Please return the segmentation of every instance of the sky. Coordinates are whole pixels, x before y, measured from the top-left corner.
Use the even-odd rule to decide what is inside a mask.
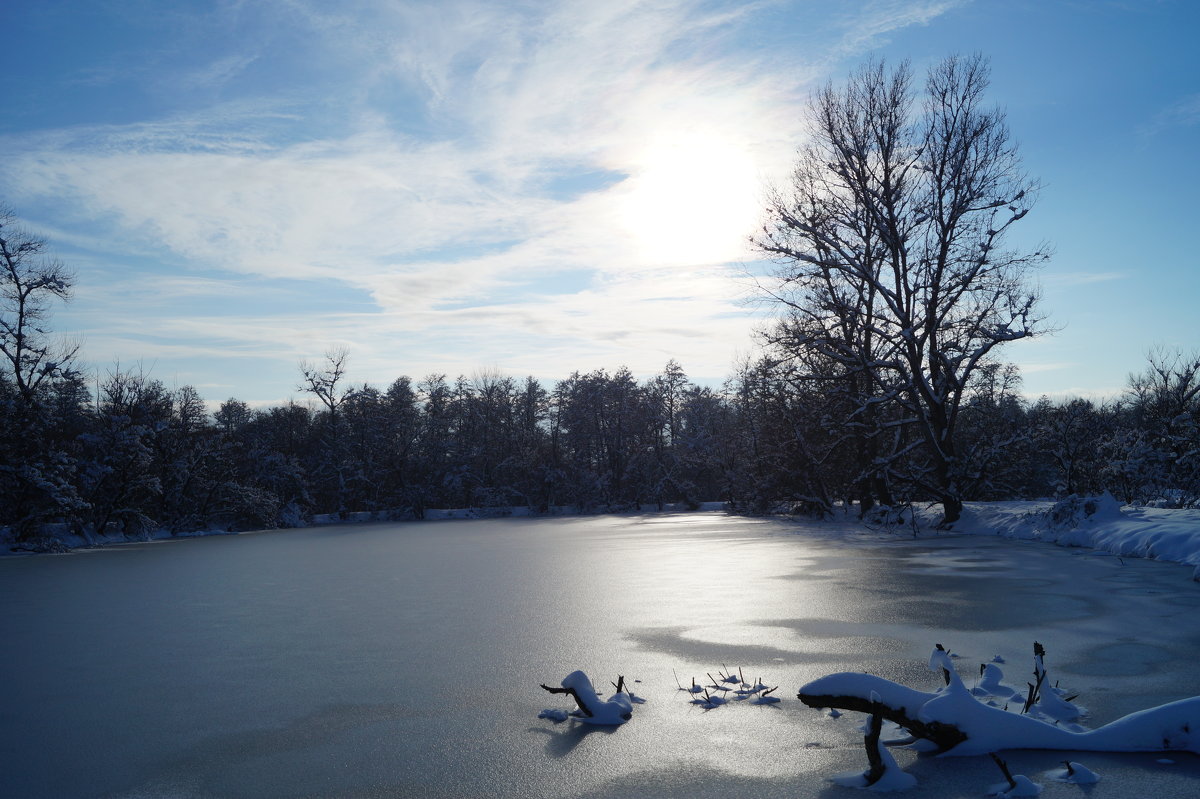
[[[992,61],[991,100],[1004,109],[1027,170],[1044,188],[1013,242],[1052,245],[1056,255],[1037,277],[1053,335],[1011,345],[1002,354],[1020,366],[1029,397],[1115,397],[1153,349],[1200,349],[1200,256],[1195,245],[1200,132],[1200,5],[1189,0],[891,0],[504,2],[41,0],[5,5],[0,80],[7,107],[0,121],[0,198],[77,273],[74,298],[55,312],[53,328],[82,343],[81,361],[89,369],[140,368],[171,387],[192,385],[212,403],[231,397],[262,405],[298,397],[299,365],[338,347],[349,351],[349,380],[383,386],[402,375],[501,373],[553,382],[576,372],[625,367],[645,379],[676,359],[693,381],[716,385],[757,348],[754,332],[770,320],[752,279],[766,267],[746,243],[761,221],[767,187],[784,182],[804,137],[805,105],[815,88],[840,81],[866,59],[909,60],[918,74],[949,54],[981,52]]]

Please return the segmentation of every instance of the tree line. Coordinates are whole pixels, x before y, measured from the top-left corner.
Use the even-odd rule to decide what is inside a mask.
[[[548,388],[533,378],[518,379],[490,373],[452,380],[438,374],[416,381],[401,376],[386,388],[333,385],[334,407],[319,402],[252,409],[238,399],[225,400],[213,414],[191,386],[172,389],[137,370],[111,369],[96,385],[67,370],[25,395],[9,375],[0,378],[0,521],[21,541],[69,531],[87,538],[115,534],[136,538],[155,530],[255,529],[302,525],[314,515],[372,511],[396,518],[421,518],[427,508],[529,508],[538,513],[562,508],[589,513],[715,500],[746,513],[793,512],[824,515],[842,506],[867,515],[880,510],[863,501],[859,430],[832,399],[767,357],[741,367],[718,389],[692,384],[676,363],[640,382],[626,369],[573,374]],[[1024,400],[1013,367],[989,369],[987,381],[964,402],[959,443],[966,502],[1113,492],[1121,501],[1196,505],[1200,497],[1200,358],[1155,356],[1122,397],[1110,402]],[[893,503],[938,499],[897,469],[883,471],[881,492]]]
[[[866,64],[839,87],[828,85],[811,99],[809,134],[787,186],[773,189],[755,245],[777,268],[762,290],[779,313],[761,337],[761,350],[717,389],[693,384],[675,361],[641,382],[626,369],[575,373],[548,386],[495,373],[396,379],[388,388],[347,384],[345,351],[300,366],[300,388],[312,400],[259,410],[230,398],[213,414],[191,386],[172,390],[137,370],[115,368],[91,382],[75,368],[78,346],[55,344],[47,323],[53,304],[69,298],[74,278],[8,211],[0,216],[0,411],[0,522],[24,539],[67,528],[84,535],[295,525],[316,514],[374,511],[419,518],[430,507],[568,507],[588,512],[720,499],[741,512],[792,510],[824,515],[840,505],[864,515],[910,502],[939,501],[951,526],[966,502],[1111,491],[1123,501],[1194,505],[1200,497],[1200,356],[1156,351],[1122,397],[1108,402],[1024,400],[1017,367],[999,358],[1007,344],[1048,332],[1030,276],[1049,256],[1048,246],[1013,247],[1009,234],[1030,212],[1039,186],[1024,173],[1001,110],[983,104],[990,75],[982,56],[953,56],[930,68],[919,92],[909,65]]]

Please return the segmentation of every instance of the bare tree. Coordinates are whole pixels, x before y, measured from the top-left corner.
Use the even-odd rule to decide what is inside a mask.
[[[835,361],[860,384],[853,394],[861,413],[887,402],[901,409],[899,420],[916,428],[922,458],[906,453],[910,480],[944,504],[944,525],[959,518],[962,503],[961,466],[956,436],[959,409],[975,371],[988,362],[997,346],[1042,333],[1036,291],[1028,283],[1029,272],[1048,257],[1044,247],[1029,253],[1001,248],[1008,230],[1028,213],[1036,186],[1024,176],[1002,112],[982,106],[989,75],[986,60],[978,56],[948,58],[928,71],[923,102],[918,109],[907,63],[890,72],[878,61],[859,69],[841,90],[826,86],[812,101],[811,141],[800,152],[789,192],[778,191],[768,204],[768,222],[755,244],[780,260],[782,281],[773,295],[783,303],[792,326],[787,343],[798,350],[814,350]]]
[[[354,391],[340,386],[344,378],[349,354],[345,347],[330,348],[325,354],[323,363],[319,365],[306,361],[299,363],[302,379],[299,390],[313,394],[328,410],[328,418],[323,445],[326,457],[318,463],[318,477],[329,487],[323,499],[332,505],[339,514],[345,510],[347,457],[345,440],[341,433],[341,420],[339,411]]]
[[[75,275],[60,262],[47,256],[45,240],[32,235],[19,226],[12,210],[0,206],[0,348],[22,400],[27,405],[33,404],[38,388],[47,380],[65,373],[79,348],[78,344],[55,345],[46,326],[53,300],[67,301],[70,297]]]
[[[318,365],[308,361],[302,361],[299,366],[303,380],[298,390],[312,394],[328,409],[332,420],[350,392],[338,387],[344,376],[349,353],[345,347],[330,348],[325,354],[323,363]]]

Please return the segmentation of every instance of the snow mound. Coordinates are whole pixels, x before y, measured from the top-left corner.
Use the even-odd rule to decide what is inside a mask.
[[[1002,684],[1003,672],[995,663],[990,663],[985,666],[981,681],[973,691],[978,696],[1004,696],[1011,697],[1014,693],[1013,689]]]
[[[1121,516],[1121,506],[1108,491],[1097,497],[1081,497],[1073,494],[1056,503],[1045,516],[1050,529],[1064,532],[1076,529],[1085,523],[1119,520]]]

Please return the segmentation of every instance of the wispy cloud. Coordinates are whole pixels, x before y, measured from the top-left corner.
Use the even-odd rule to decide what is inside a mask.
[[[1042,284],[1056,288],[1062,288],[1121,280],[1129,276],[1125,273],[1112,271],[1074,271],[1072,272],[1056,272],[1048,273],[1042,276]]]
[[[209,89],[221,86],[235,77],[258,59],[260,55],[256,54],[235,54],[221,57],[202,67],[180,76],[173,78],[177,85],[187,89],[195,89],[200,88]]]
[[[293,279],[336,281],[369,293],[376,305],[372,313],[290,313],[265,308],[263,314],[141,318],[163,356],[193,346],[208,354],[238,340],[280,357],[311,355],[317,341],[349,341],[365,362],[387,362],[397,340],[405,340],[413,372],[472,361],[543,374],[608,363],[655,370],[673,355],[703,374],[722,374],[749,327],[731,278],[755,221],[758,185],[786,174],[800,133],[799,97],[814,72],[798,57],[769,60],[751,48],[728,46],[763,3],[580,1],[537,6],[478,2],[362,3],[351,13],[327,11],[327,4],[294,0],[284,5],[290,26],[306,28],[314,56],[337,72],[336,94],[308,98],[244,96],[175,116],[130,125],[68,129],[12,141],[0,170],[19,195],[71,202],[76,218],[113,228],[131,252],[164,248],[177,260],[215,276],[164,279],[153,290],[179,299],[222,294],[250,280]],[[865,47],[904,25],[925,24],[955,2],[873,2],[843,21],[841,51]],[[266,49],[221,55],[179,73],[185,89],[233,86],[246,70],[271,68]],[[556,186],[578,174],[604,177],[563,197]],[[215,346],[171,343],[175,339],[222,342]],[[344,121],[329,122],[331,104]]]
[[[967,0],[922,0],[915,2],[908,0],[873,0],[862,7],[851,6],[843,12],[843,37],[839,44],[830,54],[830,58],[834,59],[857,54],[883,43],[889,34],[914,25],[926,25],[947,12],[966,4]]]
[[[1166,130],[1181,127],[1190,127],[1200,124],[1200,93],[1194,93],[1186,96],[1160,111],[1138,129],[1139,135],[1145,139],[1151,138]]]

